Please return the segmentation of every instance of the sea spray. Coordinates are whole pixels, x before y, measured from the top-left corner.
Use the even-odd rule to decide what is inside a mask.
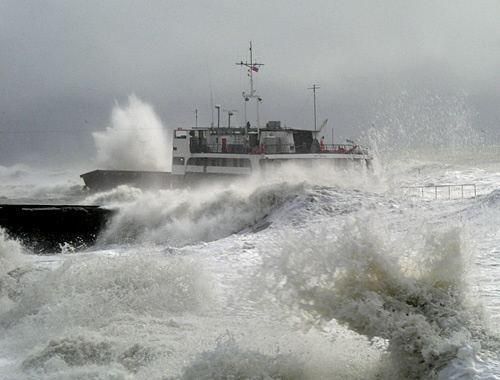
[[[23,248],[21,244],[16,240],[10,238],[7,234],[3,228],[0,228],[0,276],[4,275],[10,271],[18,267],[26,261],[23,255],[25,253]]]
[[[13,182],[28,175],[30,171],[30,169],[27,165],[23,164],[15,164],[11,166],[4,166],[0,165],[0,177],[2,180],[2,182]]]
[[[57,170],[37,167],[32,167],[22,164],[16,164],[6,167],[0,165],[0,202],[5,203],[41,203],[48,204],[55,203],[66,204],[77,202],[83,194],[82,187],[79,178],[75,174],[79,169],[61,169]]]
[[[180,246],[205,241],[211,241],[222,238],[247,228],[251,228],[263,220],[274,210],[303,192],[303,185],[276,184],[249,190],[236,187],[225,188],[218,186],[179,190],[147,191],[138,195],[135,201],[126,202],[121,204],[116,214],[100,237],[100,243],[133,242],[166,243],[175,246]]]
[[[105,131],[92,133],[96,146],[98,164],[104,169],[139,170],[150,170],[171,171],[171,135],[166,131],[151,105],[147,104],[135,95],[130,95],[126,106],[116,105],[111,114],[111,126],[107,127]]]
[[[24,249],[19,242],[8,237],[5,231],[0,227],[0,317],[5,312],[11,309],[14,305],[13,299],[15,299],[19,291],[17,281],[17,277],[22,275],[23,271],[22,267],[26,265],[28,260],[24,257]]]
[[[431,163],[439,165],[444,162],[453,163],[469,164],[471,159],[475,161],[478,152],[483,152],[485,143],[484,135],[474,123],[474,109],[470,106],[466,95],[462,94],[452,96],[429,92],[403,91],[396,96],[381,98],[376,105],[372,125],[362,135],[360,140],[370,147],[374,158],[372,165],[374,172],[388,189],[401,185],[399,181],[412,167],[416,169],[416,174],[420,175],[420,166],[425,166]]]
[[[120,185],[110,190],[101,192],[94,193],[87,196],[83,199],[82,204],[97,205],[103,205],[107,207],[118,207],[122,206],[127,203],[134,202],[142,196],[144,192],[140,189],[132,186],[126,185]]]
[[[368,222],[354,221],[347,224],[339,238],[311,235],[309,240],[302,235],[299,241],[292,236],[285,236],[280,246],[270,247],[270,255],[264,259],[263,270],[260,280],[265,282],[272,297],[276,297],[294,313],[302,316],[308,324],[320,326],[334,319],[360,334],[372,339],[378,337],[387,339],[389,355],[392,365],[386,374],[395,373],[401,378],[432,378],[455,357],[460,348],[474,343],[481,333],[477,314],[468,305],[467,289],[464,280],[466,270],[465,249],[458,229],[432,233],[425,238],[424,248],[414,251],[401,240],[390,241],[388,231],[380,231]]]
[[[428,92],[418,93],[403,91],[398,96],[382,99],[378,102],[372,127],[367,130],[362,138],[380,155],[386,158],[395,154],[406,157],[415,157],[424,154],[431,154],[437,150],[445,154],[461,154],[464,148],[478,147],[484,142],[480,132],[474,128],[473,121],[474,112],[469,104],[465,95],[446,96]]]

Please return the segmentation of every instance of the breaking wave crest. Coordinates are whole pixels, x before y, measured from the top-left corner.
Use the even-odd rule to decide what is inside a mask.
[[[98,205],[106,205],[106,207],[120,207],[122,204],[135,201],[142,196],[143,192],[141,189],[133,187],[126,185],[121,185],[108,191],[100,192],[92,194],[88,196],[84,199],[83,204]]]
[[[363,199],[363,193],[359,188],[369,187],[370,179],[368,173],[342,169],[325,172],[324,167],[306,168],[296,165],[284,165],[277,171],[268,170],[265,174],[223,183],[212,183],[181,189],[157,190],[143,190],[124,185],[108,191],[89,195],[83,202],[89,204],[99,204],[116,209],[117,213],[100,236],[100,243],[133,243],[137,242],[164,243],[176,246],[216,240],[244,230],[260,230],[275,223],[287,223],[289,217],[279,214],[279,210],[296,201],[298,208],[305,213],[309,212],[309,204],[324,208],[316,210],[320,213],[333,213],[350,212],[342,208],[353,209],[358,208]]]
[[[315,235],[306,240],[287,236],[264,261],[263,279],[272,297],[276,297],[295,314],[301,315],[309,326],[322,326],[334,320],[371,339],[380,338],[386,339],[388,343],[387,349],[391,364],[383,376],[394,378],[434,378],[462,352],[464,347],[472,347],[469,355],[475,355],[480,340],[488,341],[483,330],[479,313],[471,306],[465,279],[468,265],[467,255],[459,230],[453,229],[445,232],[431,233],[424,238],[425,243],[419,248],[406,246],[403,239],[391,241],[380,237],[390,235],[388,231],[379,234],[375,227],[365,222],[353,221],[346,226],[339,238]]]
[[[136,241],[164,243],[179,246],[204,241],[211,241],[222,238],[247,228],[270,225],[271,221],[264,220],[275,210],[285,203],[304,193],[304,185],[275,184],[254,189],[243,189],[233,186],[226,188],[203,188],[180,190],[168,190],[156,192],[140,192],[135,200],[121,204],[118,208],[118,212],[101,236],[101,242],[108,243],[137,242]]]

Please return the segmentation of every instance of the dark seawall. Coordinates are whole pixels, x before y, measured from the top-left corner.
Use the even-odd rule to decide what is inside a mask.
[[[20,204],[0,204],[0,227],[4,228],[10,236],[21,241],[27,247],[37,253],[52,253],[59,251],[62,245],[67,243],[76,248],[82,248],[93,244],[100,232],[114,213],[115,211],[97,206],[67,205],[42,205]]]

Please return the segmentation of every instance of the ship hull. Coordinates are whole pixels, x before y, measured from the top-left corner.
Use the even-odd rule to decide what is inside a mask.
[[[94,191],[98,191],[111,189],[121,185],[127,185],[142,188],[178,188],[203,182],[203,183],[216,181],[219,182],[236,177],[238,175],[215,173],[187,173],[184,175],[173,174],[169,172],[153,171],[114,170],[113,170],[96,170],[80,175],[88,189]]]
[[[104,190],[113,188],[122,185],[127,184],[132,186],[144,188],[145,187],[160,188],[178,186],[183,180],[180,176],[174,175],[168,172],[154,171],[115,170],[95,170],[90,172],[80,175],[88,189],[95,190]]]

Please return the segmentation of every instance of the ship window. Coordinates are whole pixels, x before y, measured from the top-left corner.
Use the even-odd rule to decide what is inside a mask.
[[[185,139],[187,138],[187,134],[188,132],[184,130],[175,130],[175,138],[182,139],[180,138]]]
[[[207,158],[200,157],[196,157],[194,158],[189,158],[187,164],[187,165],[196,166],[206,166],[207,164]]]
[[[241,158],[212,158],[197,157],[193,158],[189,158],[186,165],[197,166],[201,166],[222,167],[251,167],[251,163],[249,159]]]
[[[251,167],[251,163],[249,159],[239,159],[240,165],[242,167]]]
[[[185,161],[184,157],[173,157],[173,164],[176,165],[184,165],[184,161]]]

